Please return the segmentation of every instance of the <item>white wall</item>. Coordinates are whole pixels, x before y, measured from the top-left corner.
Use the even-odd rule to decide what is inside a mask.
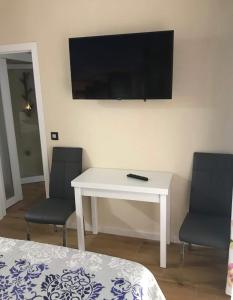
[[[229,0],[106,0],[99,1],[93,0],[49,0],[21,0],[20,3],[10,0],[1,0],[0,5],[0,44],[29,42],[34,41],[38,42],[39,58],[49,151],[54,145],[79,146],[84,147],[84,168],[91,166],[159,170],[166,170],[175,173],[172,188],[172,231],[176,237],[188,204],[188,194],[190,182],[192,156],[194,151],[233,152],[232,132],[233,122],[232,118],[233,72],[233,2]],[[141,101],[73,101],[71,95],[68,44],[68,37],[175,29],[174,76],[173,101],[149,101],[145,103]],[[155,205],[121,201],[117,202],[103,200],[100,206],[101,210],[100,217],[102,226],[108,226],[131,230],[138,230],[153,233],[158,231],[158,209]],[[59,131],[60,137],[59,142],[49,141],[49,131]]]

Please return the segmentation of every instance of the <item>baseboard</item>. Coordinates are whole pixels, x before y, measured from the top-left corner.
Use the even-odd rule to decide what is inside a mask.
[[[156,240],[154,241],[159,240],[159,233],[156,232],[156,233],[147,232],[139,230],[135,230],[119,228],[115,227],[105,226],[99,226],[99,232],[116,235],[123,236],[139,238],[143,239]],[[92,229],[90,225],[86,227],[85,226],[86,230],[91,231]]]
[[[40,176],[34,176],[21,178],[21,184],[33,183],[38,182],[44,181],[44,176],[42,175],[38,175]]]
[[[14,205],[18,202],[22,200],[23,199],[18,200],[14,195],[14,197],[10,197],[12,198],[6,200],[6,209]]]
[[[172,242],[178,244],[176,243],[180,244],[182,242],[180,241],[178,236],[174,235],[172,238]]]
[[[98,229],[98,232],[103,233],[115,235],[131,237],[150,240],[157,241],[161,240],[160,239],[160,235],[159,232],[153,232],[155,233],[138,230],[125,229],[116,227],[106,226],[102,226],[100,225]],[[180,243],[179,239],[177,236],[173,236],[172,238],[171,236],[171,242],[178,243]],[[85,230],[88,231],[92,231],[92,226],[89,224],[85,223]],[[67,227],[74,229],[76,229],[77,228],[73,225],[75,224],[71,224]]]

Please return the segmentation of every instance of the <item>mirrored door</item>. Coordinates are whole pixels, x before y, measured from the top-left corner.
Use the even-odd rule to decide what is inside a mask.
[[[11,199],[14,195],[14,189],[10,161],[9,150],[7,138],[6,130],[4,113],[3,108],[1,93],[1,88],[0,91],[0,153],[2,170],[3,180],[5,193],[6,199]]]
[[[7,68],[6,61],[5,59],[0,59],[0,157],[1,161],[0,168],[0,186],[1,190],[0,197],[1,197],[0,202],[1,207],[0,210],[4,211],[4,200],[6,208],[14,204],[20,200],[22,200],[22,191],[20,174],[19,169],[18,155],[17,152],[15,135],[13,119],[11,101]]]

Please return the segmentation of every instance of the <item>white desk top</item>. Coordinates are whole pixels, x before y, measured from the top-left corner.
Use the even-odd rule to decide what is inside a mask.
[[[172,177],[172,174],[168,172],[152,171],[144,171],[128,170],[118,169],[96,168],[89,168],[71,182],[72,187],[111,190],[119,191],[138,192],[147,193],[164,194],[167,196]],[[126,174],[133,173],[139,175],[148,177],[150,181],[143,181],[127,177]]]

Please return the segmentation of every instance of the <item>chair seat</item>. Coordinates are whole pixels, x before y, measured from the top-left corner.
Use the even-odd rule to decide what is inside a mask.
[[[222,217],[205,215],[190,213],[188,213],[185,218],[180,230],[179,236],[180,240],[185,242],[190,243],[206,246],[219,248],[223,248],[227,249],[229,247],[230,237],[230,219],[226,217]]]
[[[43,201],[42,201],[28,211],[25,216],[26,221],[28,222],[44,224],[48,224],[63,225],[65,224],[68,217],[74,212],[75,208],[74,201],[72,200],[54,198],[50,198]]]

